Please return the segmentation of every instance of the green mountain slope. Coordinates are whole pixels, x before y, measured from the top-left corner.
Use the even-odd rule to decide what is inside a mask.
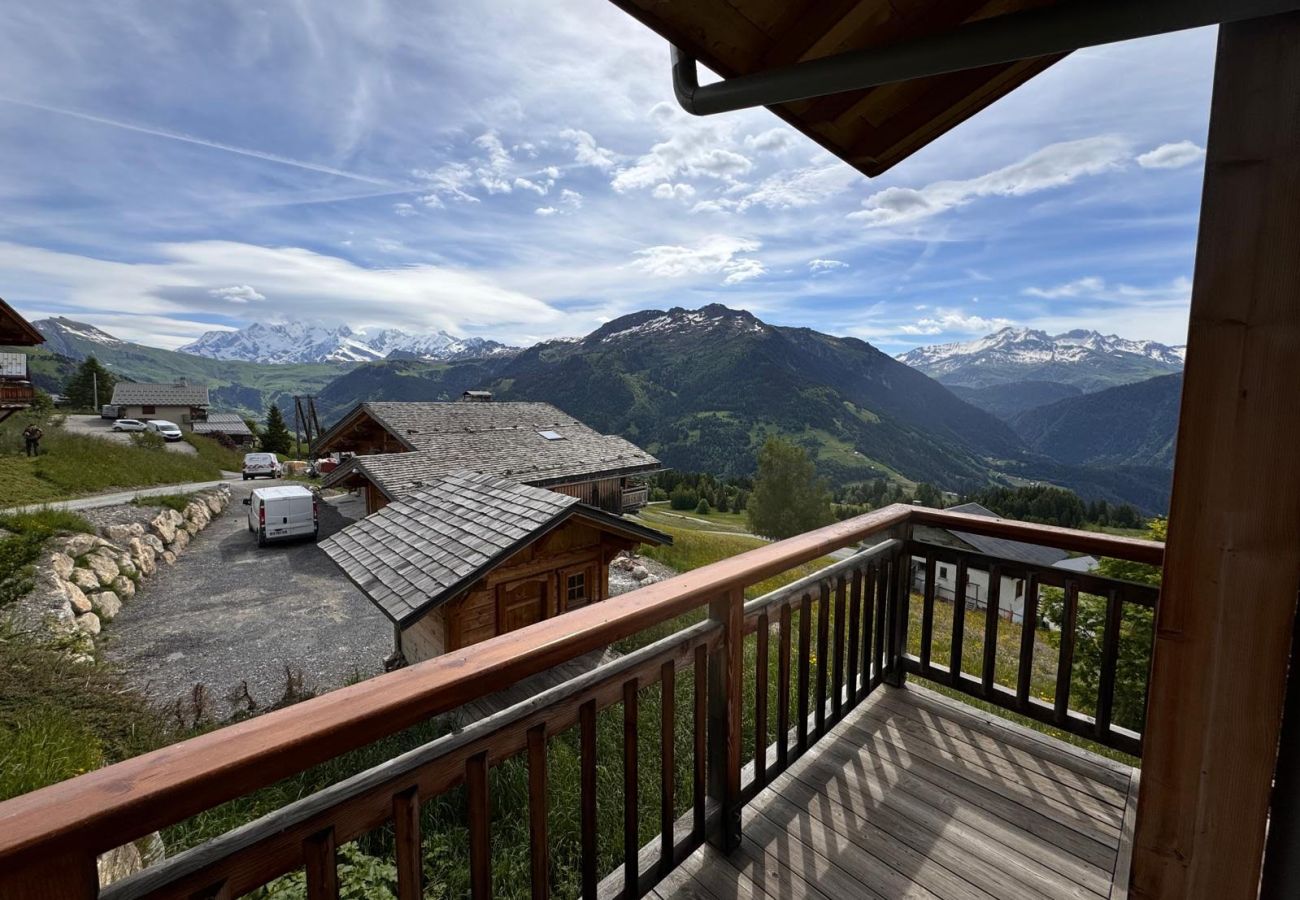
[[[1031,449],[1063,463],[1096,466],[1135,466],[1172,467],[1182,381],[1182,374],[1158,377],[1060,401],[1026,411],[1014,417],[1010,422]]]
[[[1030,409],[1082,394],[1082,390],[1077,386],[1056,382],[1031,380],[975,387],[947,384],[948,389],[958,397],[1006,421],[1018,414]]]
[[[750,473],[757,449],[769,433],[791,436],[813,451],[820,471],[838,483],[883,475],[938,482],[955,489],[987,483],[993,460],[1019,455],[1022,444],[1005,424],[955,397],[938,383],[859,340],[834,337],[806,329],[773,327],[745,312],[714,305],[698,310],[645,311],[616,319],[579,341],[541,343],[508,360],[437,366],[390,363],[364,366],[337,380],[321,393],[322,406],[337,414],[357,399],[452,399],[467,387],[490,388],[503,400],[525,399],[551,402],[601,430],[624,435],[659,456],[669,466],[728,475]]]

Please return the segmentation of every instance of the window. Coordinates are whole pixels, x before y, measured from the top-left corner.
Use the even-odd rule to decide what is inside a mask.
[[[580,572],[566,576],[566,606],[570,607],[576,603],[580,604],[587,600],[586,582],[586,572]]]
[[[557,441],[565,439],[563,435],[551,430],[545,430],[536,432],[547,441]]]
[[[141,407],[143,415],[147,416],[156,414],[156,407],[153,405],[144,405]]]
[[[1024,582],[1020,580],[1015,581],[1015,598],[1018,599],[1022,598],[1024,594]]]
[[[946,566],[938,566],[938,575],[939,579],[947,580],[948,576],[948,571]]]

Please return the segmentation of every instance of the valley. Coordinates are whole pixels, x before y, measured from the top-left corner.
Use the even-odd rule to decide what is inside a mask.
[[[95,327],[61,318],[36,322],[48,342],[27,351],[34,378],[46,390],[57,391],[80,359],[92,354],[114,372],[131,380],[205,383],[216,407],[260,418],[273,402],[285,409],[294,394],[313,394],[326,424],[361,400],[454,400],[468,389],[490,390],[498,400],[548,401],[604,431],[632,439],[673,468],[732,477],[751,475],[757,448],[773,433],[791,438],[808,450],[823,477],[836,486],[880,478],[906,485],[927,482],[959,494],[991,484],[1053,483],[1092,499],[1133,503],[1151,513],[1167,506],[1182,349],[1081,331],[1055,335],[1007,328],[974,342],[918,348],[895,359],[860,340],[766,323],[746,311],[713,304],[698,309],[647,310],[623,316],[576,340],[552,340],[519,350],[494,341],[387,332],[370,335],[302,323],[249,326],[239,331],[214,332],[177,352],[123,341]]]

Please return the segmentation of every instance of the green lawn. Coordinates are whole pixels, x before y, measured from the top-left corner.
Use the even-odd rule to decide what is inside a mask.
[[[748,534],[749,528],[745,513],[723,513],[714,511],[707,514],[702,514],[691,511],[671,510],[667,503],[648,506],[638,512],[637,517],[647,525],[660,529],[669,528],[722,531]]]
[[[223,467],[238,469],[243,454],[224,449],[217,442],[191,435],[188,439],[196,448],[197,456],[118,443],[94,436],[69,433],[60,426],[57,419],[44,425],[45,436],[41,443],[41,454],[33,459],[24,455],[20,434],[28,419],[24,417],[13,417],[0,427],[0,507],[48,502],[107,491],[195,481],[219,480]]]

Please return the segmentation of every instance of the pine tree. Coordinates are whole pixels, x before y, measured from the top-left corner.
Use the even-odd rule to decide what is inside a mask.
[[[829,491],[824,482],[817,478],[813,462],[802,447],[776,437],[770,437],[763,445],[758,458],[758,475],[746,508],[751,530],[758,534],[777,539],[786,538],[830,523],[834,520]]]
[[[282,454],[289,453],[292,443],[292,437],[285,423],[282,415],[277,405],[273,403],[268,410],[265,427],[260,438],[261,450],[268,452]]]
[[[118,378],[110,372],[92,355],[87,357],[77,368],[65,385],[64,392],[69,406],[76,409],[93,409],[96,413],[100,410],[95,406],[97,389],[99,406],[109,403]]]

